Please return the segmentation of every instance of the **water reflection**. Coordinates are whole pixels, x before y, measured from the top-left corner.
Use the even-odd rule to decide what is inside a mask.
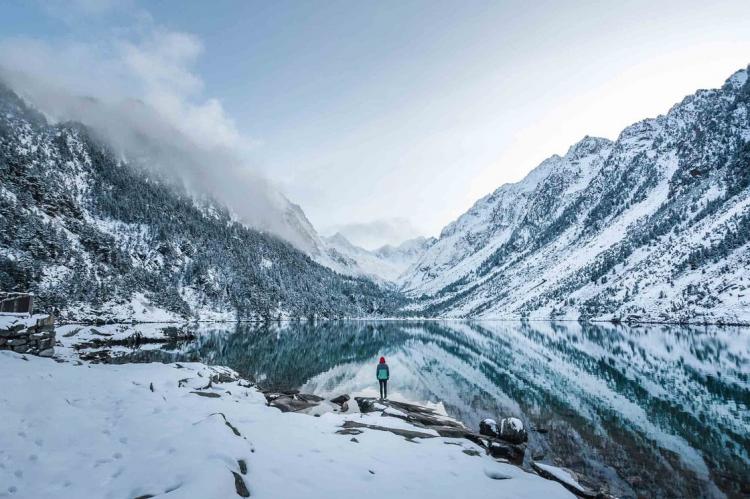
[[[629,327],[536,322],[363,322],[289,323],[266,326],[245,324],[204,332],[196,342],[171,351],[135,351],[127,360],[195,360],[229,366],[268,388],[296,388],[326,396],[375,390],[375,360],[385,354],[392,371],[389,391],[415,401],[443,402],[448,412],[474,426],[483,418],[514,414],[533,427],[547,429],[547,433],[531,432],[530,450],[610,485],[612,493],[623,496],[672,497],[739,497],[750,493],[750,479],[747,472],[750,461],[750,330],[735,328],[693,328],[670,326]]]

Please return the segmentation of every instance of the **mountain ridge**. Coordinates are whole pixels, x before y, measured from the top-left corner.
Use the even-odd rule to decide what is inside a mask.
[[[750,302],[742,292],[750,283],[742,268],[750,258],[746,240],[748,213],[748,156],[750,93],[746,68],[734,73],[720,89],[700,90],[676,104],[666,114],[643,120],[625,128],[615,141],[588,136],[570,147],[564,156],[552,155],[519,182],[503,185],[474,204],[472,208],[444,228],[437,242],[419,259],[411,273],[400,280],[402,290],[420,302],[414,312],[452,317],[500,318],[565,318],[570,319],[735,322],[750,322]],[[686,260],[690,260],[698,272],[684,273]],[[712,237],[721,248],[703,244]]]
[[[402,298],[364,279],[341,275],[319,264],[283,239],[240,223],[234,213],[208,196],[195,197],[179,180],[157,170],[142,168],[117,154],[85,126],[74,122],[48,123],[45,117],[30,107],[8,88],[0,86],[0,215],[0,287],[7,290],[30,291],[37,295],[36,306],[46,310],[56,309],[64,320],[215,320],[377,316],[394,312]],[[292,221],[307,220],[299,208],[289,203]]]

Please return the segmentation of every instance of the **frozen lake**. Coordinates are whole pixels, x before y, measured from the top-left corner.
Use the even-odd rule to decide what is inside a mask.
[[[612,492],[620,496],[679,497],[740,497],[750,492],[750,329],[729,327],[640,326],[590,325],[562,322],[369,322],[341,321],[317,323],[284,323],[265,326],[247,323],[203,326],[198,340],[175,347],[138,349],[120,358],[124,361],[198,361],[229,366],[266,388],[294,389],[329,397],[345,393],[376,393],[375,367],[378,356],[385,356],[390,367],[389,395],[414,401],[443,403],[448,413],[475,427],[485,417],[519,416],[531,428],[529,448],[534,456],[544,455],[601,483],[608,483]]]

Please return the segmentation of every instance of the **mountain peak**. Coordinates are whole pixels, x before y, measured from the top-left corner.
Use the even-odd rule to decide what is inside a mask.
[[[724,85],[724,88],[728,87],[732,89],[737,90],[744,86],[748,79],[748,72],[750,69],[750,64],[747,68],[741,69],[737,71],[731,76],[727,79]]]
[[[599,151],[604,147],[612,146],[613,142],[606,138],[586,135],[578,142],[572,145],[567,151],[566,156],[570,159],[577,159],[587,155],[593,154]]]

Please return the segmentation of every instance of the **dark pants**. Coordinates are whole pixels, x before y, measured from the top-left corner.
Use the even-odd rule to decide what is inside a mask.
[[[379,380],[380,394],[380,398],[382,399],[387,398],[387,380]]]

